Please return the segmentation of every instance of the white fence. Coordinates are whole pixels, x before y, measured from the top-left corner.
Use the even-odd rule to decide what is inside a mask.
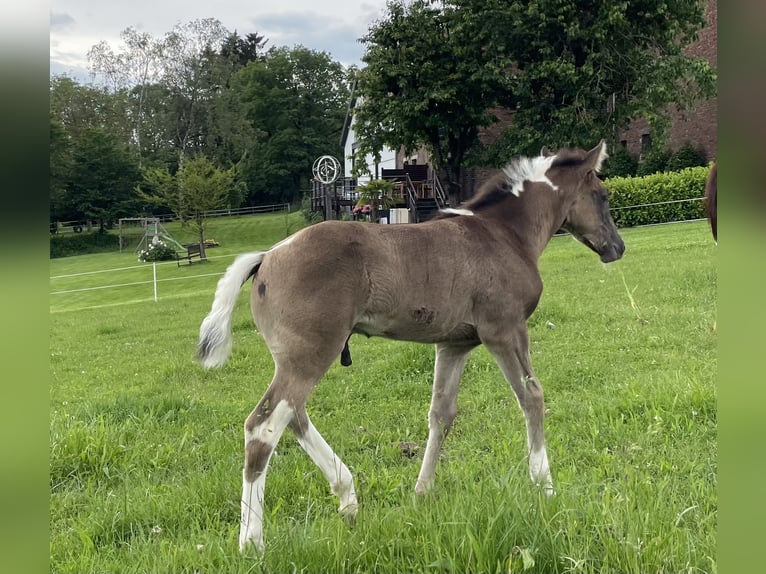
[[[231,209],[227,209],[213,210],[205,212],[205,216],[209,218],[233,216],[249,215],[287,211],[289,215],[291,207],[289,203],[276,204],[261,206],[254,206]],[[80,233],[84,231],[89,231],[98,227],[98,223],[94,221],[79,220],[77,221],[70,221],[52,222],[50,225],[50,234],[75,233]],[[158,218],[163,223],[179,219],[175,214],[170,213],[149,216]]]
[[[221,277],[225,270],[210,272],[206,265],[195,264],[191,266],[199,272],[188,274],[188,265],[178,269],[176,261],[166,261],[113,268],[50,276],[51,291],[49,293],[51,311],[64,310],[81,310],[103,306],[98,304],[90,304],[82,300],[72,308],[66,303],[59,309],[61,298],[71,295],[115,289],[123,291],[127,288],[145,286],[145,290],[140,288],[138,298],[115,297],[115,302],[108,305],[123,305],[154,300],[155,302],[187,295],[170,288],[163,289],[164,284],[197,280],[202,278]],[[236,253],[218,256],[208,257],[207,260],[223,259],[234,260]],[[74,279],[77,286],[66,287],[66,281]],[[85,277],[93,277],[94,281],[89,281],[84,285],[81,279]],[[210,285],[210,293],[214,293],[214,286]],[[177,275],[183,268],[185,275]],[[127,279],[116,279],[120,274]],[[114,282],[109,282],[108,276]]]

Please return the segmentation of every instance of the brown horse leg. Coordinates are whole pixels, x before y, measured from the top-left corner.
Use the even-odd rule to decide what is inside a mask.
[[[339,499],[339,510],[342,515],[353,520],[358,508],[353,478],[347,467],[335,453],[311,422],[304,408],[298,408],[296,413],[296,417],[290,422],[289,427],[294,433],[300,445],[322,472],[328,481],[332,491]]]
[[[527,331],[525,326],[516,331],[514,335],[503,340],[484,341],[486,346],[496,359],[505,377],[513,389],[526,420],[530,475],[534,483],[544,487],[546,494],[550,495],[554,493],[545,443],[543,423],[544,415],[544,396],[542,386],[533,371],[529,355],[529,344]]]
[[[241,502],[241,519],[239,540],[240,550],[244,551],[248,544],[253,544],[259,551],[264,548],[262,523],[263,513],[263,501],[267,468],[271,456],[282,434],[295,415],[295,409],[285,394],[286,380],[276,375],[263,397],[247,419],[244,426],[245,442],[245,463],[243,471],[243,490]]]
[[[245,462],[243,476],[242,510],[239,543],[242,551],[251,543],[259,550],[263,549],[263,501],[266,476],[269,460],[284,430],[289,426],[297,435],[303,446],[312,458],[324,456],[329,458],[332,452],[308,419],[305,409],[307,399],[313,388],[340,353],[347,334],[342,332],[328,334],[327,329],[308,331],[304,328],[299,337],[282,325],[282,332],[275,333],[268,320],[263,320],[265,327],[261,331],[275,361],[275,374],[269,387],[245,423]],[[346,474],[341,473],[338,488],[341,503],[349,506],[349,513],[355,507],[356,501],[350,474],[346,468]],[[276,341],[287,341],[291,343],[279,345]],[[275,353],[274,348],[280,348],[281,352]]]
[[[429,433],[427,445],[421,468],[416,484],[415,491],[419,494],[424,494],[432,487],[436,464],[438,459],[442,443],[449,431],[456,415],[457,396],[460,378],[464,369],[468,356],[474,346],[453,346],[442,344],[437,344],[431,405],[429,415]]]

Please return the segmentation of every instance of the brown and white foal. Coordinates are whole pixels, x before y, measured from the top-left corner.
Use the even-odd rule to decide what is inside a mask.
[[[239,255],[219,282],[211,310],[201,325],[198,354],[204,367],[219,367],[226,361],[232,347],[231,316],[241,286],[252,276],[251,303],[253,318],[274,359],[275,371],[270,386],[244,424],[245,453],[239,546],[263,548],[263,499],[268,462],[284,430],[289,427],[305,451],[320,468],[339,500],[341,513],[354,517],[358,507],[352,474],[312,424],[305,409],[310,392],[345,347],[351,333],[435,344],[436,354],[428,440],[415,491],[425,494],[432,486],[440,448],[454,420],[459,382],[470,351],[482,343],[492,353],[516,396],[526,421],[530,476],[550,494],[553,488],[543,429],[543,390],[531,366],[526,322],[536,307],[543,287],[536,263],[552,235],[563,226],[607,263],[620,258],[625,248],[609,212],[607,192],[597,175],[607,153],[604,141],[588,152],[566,149],[551,155],[516,159],[485,185],[473,199],[459,208],[445,210],[432,221],[414,225],[375,225],[366,223],[329,221],[303,229],[264,252]]]

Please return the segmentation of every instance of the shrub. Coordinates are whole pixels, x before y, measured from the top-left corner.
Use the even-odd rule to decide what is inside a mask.
[[[140,251],[137,259],[142,262],[167,261],[176,259],[176,253],[174,249],[163,241],[159,240],[155,242],[150,242],[147,248]]]
[[[119,248],[119,236],[101,230],[89,233],[50,235],[50,258],[57,258],[75,255],[113,251]]]
[[[311,197],[309,193],[308,195],[304,195],[301,201],[301,213],[307,225],[312,225],[323,221],[324,219],[322,213],[315,211],[311,209]]]
[[[652,148],[645,153],[637,168],[636,175],[643,176],[667,171],[668,162],[671,154],[667,149],[658,149]]]
[[[359,198],[356,205],[353,210],[354,215],[360,215],[365,221],[379,222],[380,210],[390,209],[395,203],[392,194],[396,184],[393,181],[381,179],[372,179],[367,182],[357,187]]]
[[[707,165],[707,160],[704,152],[699,148],[694,147],[692,144],[687,142],[671,155],[666,166],[668,171],[679,171],[686,168],[703,166]]]
[[[370,221],[368,220],[372,211],[372,206],[368,203],[361,206],[361,208],[358,203],[352,210],[353,217],[358,220]]]
[[[678,172],[669,172],[630,178],[616,177],[606,179],[604,183],[610,192],[610,206],[616,224],[620,227],[704,218],[703,202],[698,199],[704,196],[705,182],[710,170],[710,166],[688,168]],[[660,205],[646,205],[678,200],[692,200]]]
[[[635,176],[638,168],[638,159],[628,151],[626,147],[619,145],[610,154],[603,172],[604,177],[628,177]]]

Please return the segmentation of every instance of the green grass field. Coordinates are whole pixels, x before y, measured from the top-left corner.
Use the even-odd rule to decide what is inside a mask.
[[[234,312],[235,350],[225,368],[205,373],[193,360],[199,325],[210,306],[217,280],[237,252],[265,248],[301,226],[299,214],[211,220],[208,236],[220,241],[209,262],[180,268],[174,263],[158,265],[159,302],[153,300],[151,264],[138,264],[133,253],[82,256],[51,260],[50,409],[50,548],[52,572],[244,573],[249,572],[544,572],[627,573],[716,572],[717,475],[716,462],[716,250],[704,221],[625,230],[626,257],[608,266],[570,237],[554,237],[540,263],[546,291],[530,324],[533,364],[546,392],[548,449],[557,495],[547,500],[528,480],[523,417],[511,392],[489,354],[481,347],[470,356],[458,401],[459,413],[438,467],[434,491],[422,500],[412,493],[426,439],[433,356],[432,347],[360,337],[351,338],[353,367],[334,366],[316,389],[307,407],[314,423],[354,474],[361,508],[355,526],[345,524],[323,476],[287,432],[272,459],[265,491],[265,555],[240,555],[237,545],[243,449],[242,424],[271,379],[272,361],[252,323],[244,292]],[[419,457],[407,458],[397,445],[404,440],[420,445]],[[124,271],[90,272],[130,267]]]

